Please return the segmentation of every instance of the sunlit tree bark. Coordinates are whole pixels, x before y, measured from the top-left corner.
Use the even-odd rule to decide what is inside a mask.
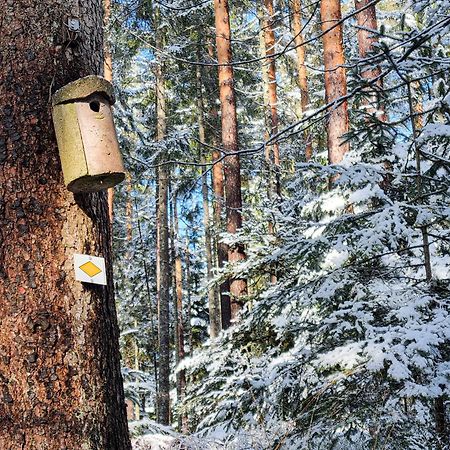
[[[86,75],[103,73],[102,1],[98,0],[81,1],[75,9],[74,2],[36,1],[2,3],[0,38],[0,316],[0,446],[1,450],[130,449],[120,365],[118,330],[114,300],[110,230],[106,192],[73,195],[64,185],[51,117],[49,96],[64,85]],[[105,257],[107,272],[107,286],[100,286],[74,281],[73,253],[87,253]],[[82,25],[79,37],[69,47],[65,19],[76,16]]]
[[[242,227],[242,205],[240,159],[238,153],[238,133],[233,69],[231,64],[232,60],[231,41],[228,0],[214,0],[215,14],[217,57],[219,65],[219,86],[221,109],[222,133],[222,145],[224,150],[232,154],[226,157],[224,161],[227,228],[228,233],[235,234]],[[241,307],[240,299],[247,294],[247,281],[242,278],[232,278],[230,282],[231,306],[231,319],[235,319]],[[228,247],[228,262],[237,263],[245,259],[244,246],[239,243]]]
[[[343,135],[348,132],[349,121],[348,120],[348,105],[346,100],[341,100],[347,93],[347,85],[345,68],[343,67],[344,61],[343,34],[341,20],[341,6],[339,0],[321,0],[320,8],[323,36],[324,62],[325,72],[325,95],[327,104],[331,105],[328,112],[327,125],[327,135],[328,157],[330,164],[338,164],[343,158],[344,154],[349,150],[349,143],[343,143]]]

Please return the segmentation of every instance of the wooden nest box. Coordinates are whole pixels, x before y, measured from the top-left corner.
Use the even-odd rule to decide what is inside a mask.
[[[53,109],[53,119],[59,151],[65,183],[68,189],[74,193],[85,192],[93,192],[109,188],[123,181],[125,177],[125,172],[112,116],[111,105],[115,102],[111,83],[101,77],[95,76],[87,76],[66,85],[54,94],[52,103]]]

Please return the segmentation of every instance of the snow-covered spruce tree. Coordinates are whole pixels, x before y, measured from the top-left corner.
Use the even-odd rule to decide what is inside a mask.
[[[389,119],[385,122],[353,113],[352,150],[339,166],[323,166],[320,153],[310,164],[299,164],[279,209],[268,211],[268,216],[276,216],[277,240],[260,238],[265,231],[261,220],[247,222],[244,238],[248,245],[248,262],[239,268],[251,279],[258,280],[275,263],[280,270],[277,285],[255,291],[253,300],[243,312],[241,322],[215,342],[209,343],[184,365],[190,370],[192,383],[186,403],[200,433],[220,436],[242,446],[246,443],[254,448],[331,449],[444,449],[448,443],[448,403],[450,368],[449,296],[450,260],[448,237],[450,210],[448,206],[450,125],[448,82],[443,74],[448,66],[448,52],[444,49],[449,22],[436,12],[448,10],[448,4],[423,2],[419,26],[410,20],[419,11],[407,10],[408,28],[390,30],[396,39],[384,38],[378,50],[380,63],[386,72],[384,92]],[[351,87],[356,95],[363,92],[356,81]],[[329,189],[329,179],[334,179],[333,188]]]

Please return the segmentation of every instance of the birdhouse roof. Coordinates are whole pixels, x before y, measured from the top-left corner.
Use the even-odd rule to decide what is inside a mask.
[[[57,91],[53,96],[52,102],[53,106],[64,103],[86,98],[94,94],[100,94],[106,97],[112,105],[115,101],[112,84],[102,77],[94,75],[90,75],[86,77],[81,78],[66,85]]]

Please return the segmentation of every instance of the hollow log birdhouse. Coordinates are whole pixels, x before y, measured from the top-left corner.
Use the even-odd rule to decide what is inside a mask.
[[[93,192],[109,188],[123,181],[125,173],[112,115],[111,105],[115,102],[111,83],[101,77],[95,76],[88,76],[68,84],[57,91],[53,97],[53,119],[65,183],[68,189],[74,193],[85,192]]]

